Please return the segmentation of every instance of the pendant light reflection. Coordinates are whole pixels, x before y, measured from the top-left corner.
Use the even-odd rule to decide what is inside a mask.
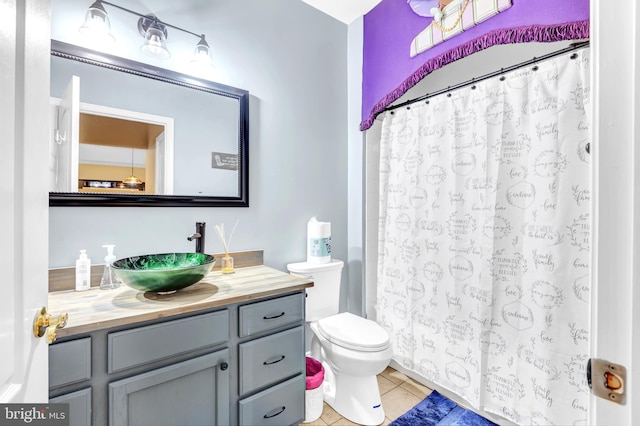
[[[98,41],[111,43],[115,42],[115,38],[111,33],[110,21],[107,13],[101,1],[97,0],[90,6],[85,15],[85,20],[83,25],[79,29],[80,32],[89,38]]]
[[[124,187],[131,188],[137,188],[143,183],[141,179],[137,178],[134,174],[134,149],[132,149],[131,160],[131,175],[127,178],[122,181],[122,183]]]
[[[145,39],[144,43],[140,48],[141,50],[146,56],[157,59],[168,59],[171,55],[166,45],[167,33],[166,25],[162,25],[154,15],[148,15],[138,20],[138,29]]]

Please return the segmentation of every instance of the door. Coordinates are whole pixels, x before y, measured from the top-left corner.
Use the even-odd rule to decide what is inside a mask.
[[[60,103],[56,108],[53,136],[53,151],[52,155],[54,163],[54,180],[50,182],[52,191],[63,192],[74,192],[78,190],[78,169],[79,147],[80,105],[80,80],[78,76],[73,76],[68,84]]]
[[[0,270],[2,274],[2,296],[0,302],[0,403],[47,403],[48,352],[46,340],[34,338],[32,330],[35,314],[47,303],[48,223],[48,177],[46,173],[48,161],[49,109],[49,0],[3,0],[0,4],[0,91],[0,194],[0,239],[2,243],[0,255]]]
[[[134,376],[109,383],[109,424],[115,426],[140,425],[229,425],[229,349],[225,349]]]
[[[590,409],[590,425],[631,425],[640,423],[640,372],[634,368],[640,368],[640,324],[640,298],[638,274],[640,270],[640,203],[640,123],[638,118],[640,110],[638,48],[640,20],[640,11],[635,0],[616,1],[616,8],[612,8],[610,2],[603,0],[592,0],[591,7],[592,61],[592,91],[594,110],[593,124],[594,198],[593,243],[592,326],[591,335],[592,357],[623,365],[627,369],[626,392],[626,404],[620,405],[601,398],[592,397]]]
[[[163,132],[159,135],[158,135],[155,141],[155,150],[156,154],[155,165],[155,184],[156,186],[155,193],[159,195],[168,195],[172,192],[168,192],[166,186],[167,181],[165,177],[165,163],[166,159],[165,148],[165,132]]]

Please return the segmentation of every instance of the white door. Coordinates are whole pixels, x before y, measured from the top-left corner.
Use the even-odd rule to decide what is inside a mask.
[[[640,270],[640,149],[640,71],[638,46],[640,21],[640,11],[635,0],[620,0],[615,7],[607,0],[591,0],[591,9],[592,89],[594,112],[593,122],[594,200],[593,258],[592,323],[591,340],[593,357],[623,365],[627,369],[626,392],[626,404],[620,405],[601,398],[592,397],[589,425],[640,425],[640,327],[634,325],[640,323],[640,281],[638,277]],[[592,380],[602,380],[601,376]]]
[[[1,0],[0,5],[0,91],[0,195],[0,269],[2,276],[0,307],[0,403],[45,403],[48,399],[48,354],[46,341],[33,337],[32,324],[36,313],[47,303],[48,225],[48,176],[45,172],[48,163],[49,107],[49,0]]]
[[[80,80],[78,76],[72,76],[66,88],[62,99],[56,109],[53,133],[52,154],[54,165],[54,181],[49,184],[53,191],[64,192],[74,192],[78,190],[79,129],[80,121]]]
[[[155,150],[156,154],[155,165],[155,185],[156,187],[155,192],[159,195],[163,195],[170,194],[166,189],[165,166],[166,157],[165,152],[165,132],[163,132],[159,135],[158,135],[155,141]]]

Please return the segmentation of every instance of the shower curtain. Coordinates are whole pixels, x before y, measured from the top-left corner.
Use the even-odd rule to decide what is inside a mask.
[[[589,352],[591,187],[589,58],[587,49],[570,53],[387,113],[382,124],[379,173],[380,189],[376,320],[392,335],[394,359],[405,368],[462,397],[475,408],[499,415],[517,424],[562,425],[587,424],[588,393],[585,370]]]

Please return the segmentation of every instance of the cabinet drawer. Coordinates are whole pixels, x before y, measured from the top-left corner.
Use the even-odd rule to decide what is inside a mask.
[[[292,324],[304,320],[304,292],[292,295],[246,305],[240,306],[239,311],[239,337],[244,337],[257,334],[261,332],[279,327],[288,324]]]
[[[49,387],[53,388],[90,379],[91,375],[91,337],[71,341],[62,343],[57,343],[49,347]]]
[[[253,426],[262,425],[269,425],[278,426],[302,423],[304,417],[305,403],[305,375],[300,375],[248,398],[243,399],[239,403],[239,421],[240,425],[249,425]]]
[[[305,371],[304,342],[304,327],[300,326],[295,328],[244,343],[239,345],[240,369],[239,391],[242,395]]]
[[[220,311],[143,327],[108,334],[108,373],[112,373],[184,353],[226,342],[229,338],[229,314],[227,310]]]

